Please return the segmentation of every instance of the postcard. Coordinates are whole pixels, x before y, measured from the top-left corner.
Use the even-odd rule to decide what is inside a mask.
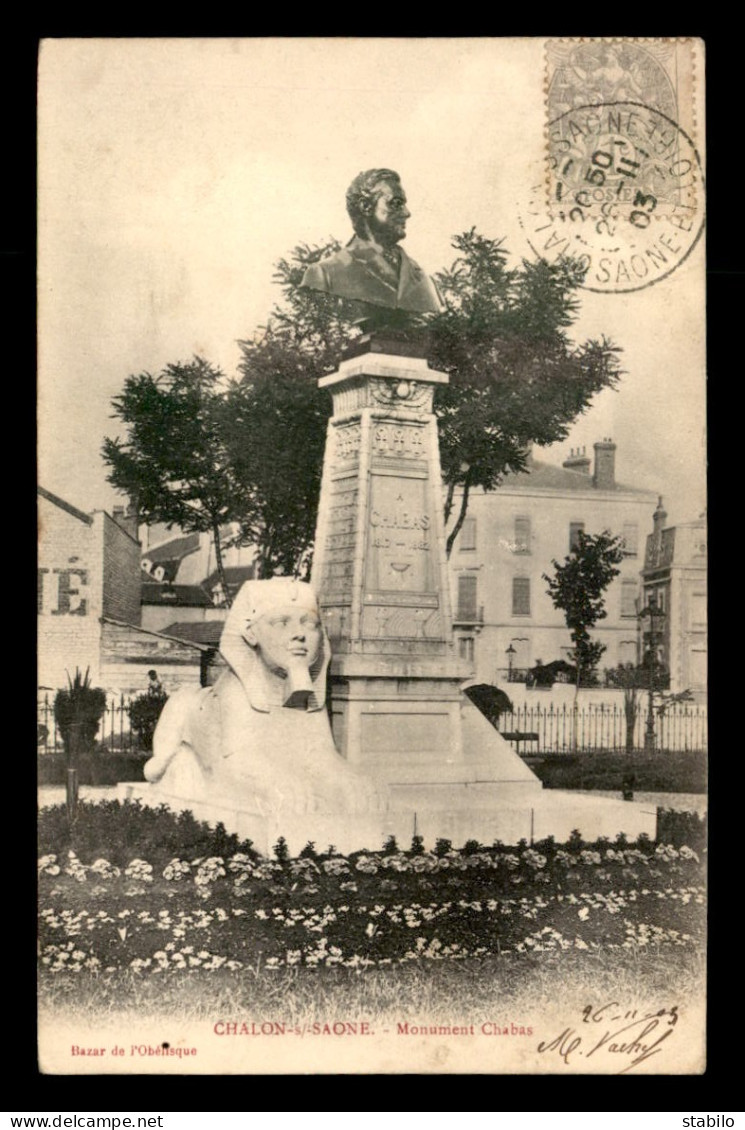
[[[49,1075],[357,1073],[699,1075],[705,1071],[706,980],[705,45],[695,37],[538,38],[46,38],[39,49],[39,128],[39,1069]]]

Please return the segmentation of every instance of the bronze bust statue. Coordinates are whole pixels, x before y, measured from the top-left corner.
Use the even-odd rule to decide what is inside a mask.
[[[350,299],[418,314],[439,312],[443,306],[434,282],[398,245],[406,236],[406,222],[410,214],[399,176],[392,169],[370,169],[356,176],[346,193],[347,209],[355,232],[354,236],[342,250],[308,267],[301,282],[302,286]]]

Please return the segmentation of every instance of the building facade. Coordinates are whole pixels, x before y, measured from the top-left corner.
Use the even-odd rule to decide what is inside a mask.
[[[100,683],[102,676],[102,629],[105,616],[116,622],[140,624],[140,546],[136,536],[136,523],[120,509],[114,518],[103,510],[86,513],[39,486],[38,491],[39,539],[37,593],[38,637],[38,685],[51,689],[67,686],[67,673],[73,676],[77,667],[84,673],[89,668],[92,682]]]
[[[652,601],[660,615],[655,617],[653,640],[649,616],[644,620],[644,649],[647,653],[653,641],[656,661],[669,668],[671,693],[678,693],[689,689],[697,701],[705,701],[707,682],[707,535],[705,517],[672,527],[665,527],[666,514],[661,497],[653,518],[653,532],[647,536],[643,572],[643,606],[648,607]]]
[[[527,472],[509,476],[494,492],[471,492],[466,520],[454,544],[450,559],[453,594],[455,644],[460,656],[470,664],[474,680],[499,685],[509,682],[524,682],[528,670],[539,664],[572,659],[571,639],[561,611],[553,607],[543,575],[553,571],[553,559],[561,563],[574,546],[580,531],[595,535],[607,530],[624,538],[624,558],[605,598],[606,617],[592,632],[592,637],[607,646],[599,668],[637,662],[640,644],[637,617],[642,559],[641,537],[649,525],[657,495],[615,482],[615,444],[609,439],[594,444],[594,467],[584,450],[575,452],[559,467],[529,457]]]
[[[37,605],[38,648],[37,685],[43,698],[67,686],[68,676],[73,677],[77,667],[83,675],[88,670],[92,684],[114,694],[139,694],[147,688],[147,671],[154,667],[168,692],[186,683],[198,685],[204,676],[205,660],[214,650],[201,641],[173,635],[142,623],[142,588],[151,582],[141,568],[136,516],[117,506],[111,515],[104,511],[85,512],[40,486],[38,490],[39,543],[38,558]],[[164,602],[160,608],[162,620],[189,619],[188,610]],[[209,597],[200,589],[200,618],[213,612]],[[157,604],[152,605],[153,614],[159,611]]]

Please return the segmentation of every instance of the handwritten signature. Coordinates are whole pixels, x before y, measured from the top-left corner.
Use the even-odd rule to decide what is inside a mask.
[[[541,1041],[537,1049],[539,1053],[554,1053],[568,1066],[576,1066],[580,1056],[586,1060],[600,1052],[622,1057],[633,1057],[617,1074],[624,1074],[659,1053],[664,1042],[672,1036],[679,1018],[678,1005],[652,1012],[636,1009],[623,1009],[617,1001],[610,1000],[599,1006],[587,1005],[582,1010],[582,1018],[575,1027],[567,1026],[552,1040]]]

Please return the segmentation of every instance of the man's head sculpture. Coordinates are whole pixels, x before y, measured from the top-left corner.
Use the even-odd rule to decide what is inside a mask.
[[[373,307],[382,307],[411,314],[435,313],[443,309],[440,297],[433,282],[399,245],[406,235],[406,222],[411,215],[398,172],[387,168],[375,168],[358,173],[346,192],[346,206],[355,234],[346,246],[339,251],[310,265],[303,276],[301,286]]]
[[[245,582],[231,609],[223,630],[220,646],[221,654],[241,682],[253,709],[266,712],[281,706],[315,711],[324,708],[326,676],[330,655],[328,638],[322,626],[315,593],[309,584],[278,576],[270,580]]]
[[[383,194],[394,202],[392,211],[401,214],[403,225],[403,232],[393,241],[398,242],[405,233],[405,220],[411,215],[406,206],[406,198],[398,173],[385,167],[361,172],[355,177],[346,192],[346,207],[356,235],[362,238],[370,238],[370,225],[375,223],[375,213]]]

